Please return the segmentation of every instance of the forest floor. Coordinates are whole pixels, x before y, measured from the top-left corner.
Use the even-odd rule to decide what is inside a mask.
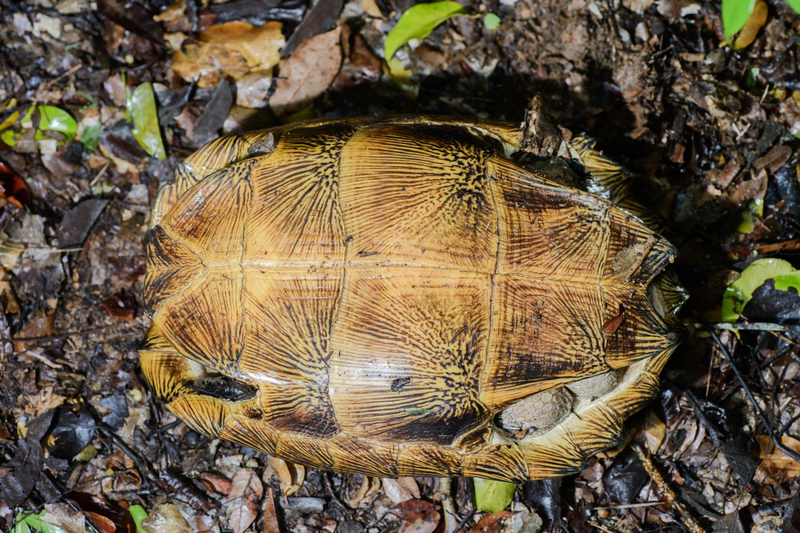
[[[798,267],[800,213],[800,77],[797,45],[800,20],[782,0],[768,2],[765,21],[732,47],[724,41],[719,2],[695,0],[460,0],[469,16],[455,16],[398,51],[391,72],[383,62],[384,40],[412,0],[320,0],[310,9],[307,0],[235,0],[230,2],[87,0],[0,1],[0,183],[0,370],[0,529],[9,530],[30,511],[66,531],[135,531],[131,511],[148,513],[147,531],[433,532],[457,525],[463,531],[686,531],[695,527],[722,532],[792,532],[800,530],[800,462],[800,378],[800,296],[768,282],[755,291],[740,320],[788,326],[783,331],[709,330],[708,323],[719,323],[724,289],[755,259],[779,258]],[[140,305],[145,266],[144,236],[158,187],[171,180],[176,163],[221,133],[241,132],[308,118],[409,113],[456,115],[521,122],[531,96],[539,94],[563,126],[595,137],[599,149],[632,171],[638,195],[669,220],[669,236],[680,250],[675,269],[691,295],[682,315],[692,331],[663,371],[661,396],[628,423],[626,443],[596,458],[578,475],[520,485],[508,510],[491,516],[475,510],[472,480],[454,479],[451,487],[430,477],[383,480],[302,469],[246,448],[195,433],[152,399],[139,369],[137,348],[150,324]],[[639,443],[667,483],[657,484],[630,443]],[[144,83],[151,82],[157,105],[147,105],[147,94]],[[140,132],[136,139],[125,109]]]

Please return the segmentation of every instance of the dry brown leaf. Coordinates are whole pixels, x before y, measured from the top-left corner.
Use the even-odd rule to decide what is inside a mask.
[[[306,106],[330,86],[340,69],[343,57],[340,42],[342,28],[338,27],[332,31],[317,35],[300,45],[294,53],[280,64],[280,74],[281,78],[276,81],[276,92],[270,97],[269,105],[277,115],[283,115]]]
[[[305,476],[305,470],[302,465],[291,463],[279,458],[270,456],[270,462],[279,478],[284,495],[288,496],[297,491],[303,484]]]
[[[514,515],[514,513],[509,511],[500,511],[502,512],[488,515],[483,518],[476,524],[469,529],[469,533],[500,533],[503,529],[504,524],[510,521],[510,520]]]
[[[438,528],[441,517],[440,513],[436,509],[435,505],[430,502],[416,499],[417,500],[408,500],[392,508],[390,512],[404,520],[398,533],[431,533]]]
[[[173,55],[172,68],[185,81],[196,82],[200,88],[215,87],[223,77],[229,76],[236,81],[252,70],[267,70],[278,64],[280,58],[279,51],[285,44],[280,22],[271,21],[261,26],[255,26],[239,20],[212,26],[200,33],[198,43],[185,46],[183,51],[178,51]]]
[[[382,479],[383,490],[386,495],[395,505],[411,499],[420,499],[420,494],[419,487],[414,479],[409,477],[404,477],[395,479]]]
[[[225,495],[229,495],[231,491],[232,485],[231,481],[220,475],[208,472],[203,472],[198,477],[199,481],[205,486],[207,490],[216,492],[217,493]]]
[[[45,512],[42,516],[42,520],[47,523],[54,525],[70,533],[85,533],[86,529],[86,520],[84,515],[65,503],[49,503],[45,505]]]
[[[757,459],[761,460],[758,466],[755,480],[762,483],[771,478],[770,483],[781,484],[790,479],[800,476],[800,464],[775,447],[770,438],[766,435],[757,435],[756,439],[758,450]],[[788,448],[800,454],[800,440],[784,435],[781,439],[781,443]]]
[[[263,495],[263,486],[255,471],[249,468],[240,468],[231,481],[231,488],[229,496],[232,500],[228,507],[228,522],[234,533],[243,533],[254,521],[258,513],[258,504]]]
[[[274,497],[272,487],[269,490],[263,506],[263,527],[262,531],[265,533],[279,533],[282,531],[275,506]]]

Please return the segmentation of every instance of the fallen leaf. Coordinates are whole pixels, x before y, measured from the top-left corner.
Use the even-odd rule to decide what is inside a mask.
[[[424,39],[438,26],[455,15],[466,14],[464,7],[459,3],[451,1],[441,1],[415,5],[404,12],[395,26],[387,35],[384,48],[384,57],[387,62],[391,60],[398,49],[412,39]]]
[[[795,270],[791,263],[782,259],[766,258],[753,261],[729,287],[727,287],[723,295],[722,306],[722,320],[726,322],[736,322],[746,305],[751,299],[754,291],[768,279],[776,279],[776,287],[781,276],[792,274]]]
[[[143,529],[148,533],[191,533],[193,529],[177,507],[171,503],[166,503],[157,506],[151,510],[148,517],[141,522]]]
[[[275,93],[270,97],[269,105],[278,116],[301,108],[307,105],[326,90],[334,80],[341,66],[343,56],[340,44],[341,26],[334,30],[315,36],[299,46],[291,57],[281,62],[280,67],[280,79],[277,80]]]
[[[274,498],[273,490],[270,488],[264,501],[264,504],[262,509],[263,523],[263,527],[262,529],[264,533],[280,533],[282,530],[277,514]]]
[[[133,133],[140,146],[149,154],[158,159],[164,159],[166,154],[161,135],[153,87],[150,82],[145,82],[137,87],[131,95],[127,103],[127,107],[133,120],[135,127]]]
[[[184,51],[178,51],[173,55],[172,68],[183,80],[197,83],[202,88],[215,87],[223,77],[229,76],[236,81],[252,70],[267,70],[278,64],[280,60],[279,52],[285,42],[281,29],[281,23],[273,21],[258,27],[243,21],[233,21],[212,26],[200,33],[198,43],[185,46]]]
[[[503,530],[504,522],[514,516],[514,513],[507,511],[502,511],[497,513],[491,514],[484,517],[476,524],[469,529],[469,533],[499,533]]]
[[[229,496],[232,500],[228,507],[228,517],[229,525],[235,533],[243,533],[254,521],[258,513],[258,504],[263,495],[263,486],[255,471],[249,468],[240,468],[234,476],[231,482],[231,489]]]
[[[289,462],[276,457],[270,456],[270,461],[279,478],[284,495],[288,496],[297,491],[303,484],[305,477],[305,468],[301,465]]]
[[[765,482],[771,478],[770,483],[781,484],[786,481],[800,476],[800,464],[775,447],[770,438],[766,435],[756,435],[756,441],[758,450],[757,454],[757,458],[761,461],[757,469],[756,482]],[[800,441],[790,436],[782,436],[781,443],[788,448],[800,454]]]
[[[418,499],[408,500],[391,508],[390,513],[395,515],[404,520],[398,533],[432,533],[438,528],[441,517],[434,504],[430,502]]]
[[[381,479],[383,490],[386,495],[395,505],[411,499],[420,499],[420,493],[419,488],[414,478],[405,477],[396,479]]]
[[[517,486],[516,484],[499,481],[474,478],[475,495],[476,509],[491,513],[498,513],[506,508],[510,504],[513,499]]]
[[[67,112],[57,107],[48,105],[43,105],[36,107],[40,115],[39,129],[43,131],[55,131],[63,134],[69,141],[73,139],[77,133],[77,123],[73,117]]]
[[[301,23],[294,31],[281,52],[281,56],[285,58],[291,55],[299,46],[313,37],[319,34],[332,29],[336,25],[336,21],[343,8],[344,0],[327,0],[329,1],[316,2],[303,19]]]
[[[160,25],[153,19],[153,15],[138,3],[129,1],[113,0],[98,0],[97,5],[98,10],[107,17],[127,30],[142,36],[149,40],[159,44],[164,44],[163,31]]]
[[[745,48],[752,44],[761,28],[766,24],[768,13],[768,8],[766,3],[762,0],[758,0],[755,5],[745,23],[741,31],[734,41],[732,47],[736,50],[740,50]]]
[[[655,455],[666,437],[666,423],[655,413],[653,409],[648,409],[643,426],[643,429],[646,445],[651,454]]]
[[[199,481],[205,486],[208,491],[213,491],[226,496],[230,493],[232,485],[231,481],[220,475],[208,472],[203,472],[198,477]]]
[[[205,108],[194,126],[194,142],[196,146],[201,146],[216,138],[218,130],[222,127],[231,109],[233,102],[233,94],[230,82],[226,79],[222,79],[215,89]]]

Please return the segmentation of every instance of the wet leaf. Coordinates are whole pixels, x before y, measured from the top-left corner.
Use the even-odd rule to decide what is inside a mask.
[[[517,486],[516,484],[492,480],[487,480],[474,477],[475,499],[476,506],[479,510],[491,513],[498,513],[506,508],[510,504],[513,499]]]
[[[757,0],[756,4],[753,9],[740,33],[733,43],[732,47],[736,50],[740,50],[745,48],[752,44],[761,28],[766,24],[768,13],[768,8],[766,3],[762,0]]]
[[[561,521],[563,504],[562,498],[560,494],[563,478],[553,478],[549,479],[527,482],[523,487],[523,495],[526,502],[539,513],[550,521]]]
[[[742,29],[746,23],[755,6],[756,0],[722,0],[722,19],[724,30],[726,40]]]
[[[84,408],[76,411],[62,407],[52,428],[46,440],[46,449],[52,456],[64,459],[71,459],[77,455],[91,442],[95,432],[95,423],[93,417]]]
[[[39,130],[46,131],[55,131],[61,133],[70,141],[77,135],[77,123],[73,117],[67,112],[57,107],[48,105],[41,105],[37,108],[40,115]]]
[[[291,57],[281,62],[280,67],[280,79],[277,80],[275,93],[269,98],[269,105],[278,116],[296,110],[308,105],[328,88],[338,73],[342,62],[343,56],[340,44],[341,26],[334,30],[315,36],[299,46]]]
[[[172,68],[181,78],[191,82],[196,82],[200,88],[215,87],[223,77],[229,76],[236,81],[252,70],[267,70],[279,63],[280,57],[279,52],[285,42],[281,30],[282,25],[278,22],[269,22],[261,26],[254,26],[246,22],[234,21],[212,26],[200,33],[198,43],[185,46],[183,51],[176,52],[173,57]]]
[[[466,14],[464,7],[459,3],[451,1],[441,1],[416,5],[404,12],[393,29],[387,34],[384,50],[384,57],[387,62],[391,60],[398,49],[412,39],[424,39],[438,26],[455,15]]]
[[[486,28],[491,31],[495,30],[499,27],[501,23],[501,19],[496,14],[492,13],[487,13],[484,17],[483,21]]]
[[[151,82],[145,82],[137,87],[130,96],[127,105],[135,126],[133,133],[139,144],[147,153],[158,159],[164,159],[166,155],[161,135],[154,93]]]
[[[87,493],[74,491],[63,494],[64,499],[70,501],[80,509],[95,528],[104,533],[135,533],[136,525],[130,513],[115,502],[107,500],[103,497]]]
[[[613,462],[603,475],[603,483],[607,496],[612,502],[624,505],[631,503],[649,478],[640,459],[630,448],[626,448],[623,452],[616,456]]]
[[[754,291],[767,280],[782,275],[791,273],[795,270],[788,261],[771,258],[754,260],[741,274],[739,278],[726,288],[722,301],[722,320],[726,322],[734,322],[738,319],[745,307],[752,297]],[[788,283],[791,278],[786,278]]]

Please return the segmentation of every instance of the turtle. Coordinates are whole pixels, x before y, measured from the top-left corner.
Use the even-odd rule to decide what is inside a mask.
[[[373,476],[469,476],[517,483],[570,474],[584,467],[593,455],[621,443],[625,420],[657,395],[661,369],[682,338],[678,312],[686,297],[670,265],[677,253],[658,226],[658,217],[630,198],[630,174],[601,153],[587,135],[566,139],[550,157],[525,157],[526,131],[518,124],[488,120],[414,116],[312,120],[249,133],[223,136],[204,146],[177,167],[174,180],[158,193],[146,238],[147,268],[142,291],[143,309],[153,322],[140,348],[140,366],[154,396],[195,431],[310,467]]]

